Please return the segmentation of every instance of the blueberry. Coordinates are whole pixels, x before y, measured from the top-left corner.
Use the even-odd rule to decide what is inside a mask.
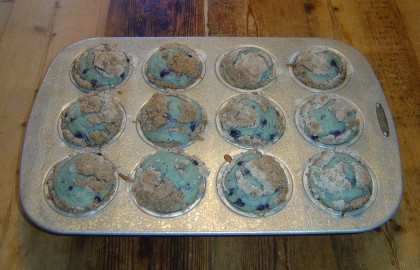
[[[198,161],[193,159],[190,161],[196,166],[198,166]]]
[[[316,141],[320,138],[316,135],[311,135],[311,139],[315,141]]]
[[[91,82],[93,88],[95,88],[98,82],[98,80],[94,79],[92,79]]]
[[[188,190],[192,189],[191,188],[190,184],[189,183],[185,184],[185,185],[181,187],[181,189]]]
[[[241,160],[237,162],[237,165],[240,166],[245,162]]]
[[[235,192],[235,188],[230,188],[229,191],[228,197],[229,195],[229,197],[232,196]]]
[[[250,172],[247,168],[246,170],[245,168],[244,173],[246,175],[250,174]]]
[[[335,137],[339,136],[342,132],[338,130],[330,132],[331,135],[335,135],[333,136]]]
[[[95,196],[95,201],[100,202],[103,200],[98,196]]]
[[[125,73],[123,72],[120,76],[121,79],[123,80],[125,77]]]
[[[241,136],[241,132],[239,130],[233,129],[231,131],[230,129],[229,135],[234,138],[237,139]]]
[[[81,139],[82,139],[86,142],[89,142],[90,141],[88,136],[85,134],[79,131],[76,131],[74,134],[75,137]]]
[[[261,125],[264,125],[262,126],[267,125],[267,120],[265,118],[261,121]]]
[[[235,204],[239,206],[240,207],[242,207],[246,204],[239,198],[233,203]]]
[[[269,137],[270,142],[271,141],[275,139],[277,135],[275,133],[271,133]]]
[[[88,71],[88,69],[85,69],[81,72],[84,74],[86,74]]]
[[[192,131],[194,131],[196,127],[196,123],[194,122],[193,121],[190,125],[191,132]]]
[[[73,186],[69,186],[68,188],[69,190],[73,190]]]
[[[82,133],[80,131],[76,131],[74,134],[75,137],[81,139],[84,137]]]
[[[256,210],[261,211],[269,208],[269,206],[266,202],[266,204],[258,205],[256,208]]]
[[[170,71],[167,69],[165,69],[160,72],[160,77],[162,78],[170,74]]]
[[[331,60],[330,65],[333,67],[337,67],[337,64],[335,60]]]

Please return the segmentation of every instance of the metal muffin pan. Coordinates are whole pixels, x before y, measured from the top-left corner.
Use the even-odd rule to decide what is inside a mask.
[[[217,38],[196,37],[192,38],[97,38],[80,41],[63,50],[52,63],[39,90],[28,123],[21,160],[19,191],[23,211],[28,220],[36,226],[49,232],[63,234],[130,235],[243,235],[352,233],[371,230],[383,224],[395,214],[402,199],[402,174],[397,135],[388,105],[380,85],[369,63],[357,50],[339,41],[316,38]],[[72,148],[62,140],[57,130],[57,122],[62,111],[70,102],[86,94],[77,89],[70,79],[69,72],[73,59],[83,51],[100,43],[108,43],[133,56],[134,68],[130,78],[120,87],[106,92],[105,95],[115,98],[124,108],[127,118],[126,127],[115,141],[100,149],[117,167],[120,174],[130,176],[138,164],[147,156],[158,151],[139,136],[136,126],[136,117],[140,109],[157,90],[150,86],[142,77],[142,67],[147,56],[161,45],[172,43],[179,43],[195,49],[205,61],[205,75],[199,83],[183,93],[196,100],[207,111],[208,123],[202,136],[204,140],[195,142],[184,148],[185,153],[196,156],[205,163],[210,172],[206,182],[206,189],[203,199],[190,211],[177,217],[163,218],[150,215],[140,210],[129,195],[129,183],[121,178],[115,197],[108,205],[93,215],[76,218],[62,215],[49,206],[44,196],[43,187],[46,176],[55,163],[83,150]],[[286,129],[281,139],[261,151],[274,156],[288,168],[292,180],[293,190],[289,200],[283,209],[271,216],[254,218],[239,215],[226,206],[218,194],[216,186],[217,176],[225,161],[224,156],[247,150],[231,144],[222,138],[216,126],[216,113],[226,100],[241,93],[228,87],[217,78],[216,71],[216,62],[221,55],[230,49],[239,46],[258,46],[269,52],[273,56],[278,69],[277,79],[272,85],[259,92],[272,100],[281,107],[285,115]],[[346,85],[333,92],[352,102],[360,111],[363,116],[364,126],[362,135],[349,149],[358,152],[376,175],[377,183],[377,192],[374,202],[360,215],[339,216],[330,214],[317,207],[306,194],[303,182],[303,172],[310,158],[325,149],[309,142],[299,133],[295,123],[295,112],[302,100],[315,93],[297,84],[288,71],[291,57],[308,46],[325,46],[334,50],[346,57],[352,67],[351,77]]]

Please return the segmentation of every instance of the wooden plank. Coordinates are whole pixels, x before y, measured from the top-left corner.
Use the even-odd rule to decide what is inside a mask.
[[[70,252],[73,238],[46,234],[31,226],[23,219],[17,203],[18,199],[17,188],[19,169],[19,160],[26,123],[36,91],[49,65],[55,56],[65,47],[78,40],[95,36],[102,33],[104,29],[97,28],[105,24],[101,21],[101,12],[107,13],[107,2],[102,0],[90,1],[87,5],[85,1],[69,1],[43,0],[31,1],[15,0],[12,8],[0,42],[0,99],[2,103],[0,107],[0,168],[1,172],[0,179],[0,200],[4,203],[0,204],[0,218],[2,242],[0,249],[0,260],[3,269],[19,269],[26,268],[49,269],[53,266],[66,266],[71,258]]]
[[[203,0],[196,1],[188,0],[164,0],[160,1],[150,0],[145,1],[135,0],[111,0],[107,22],[107,27],[106,36],[138,36],[142,37],[147,36],[202,36],[205,34],[204,21],[204,7]]]
[[[211,257],[211,252],[210,245],[211,237],[154,237],[154,248],[153,257],[155,262],[154,267],[157,269],[210,269]]]
[[[212,255],[213,253],[212,266],[213,269],[278,269],[276,265],[279,255],[272,237],[258,236],[252,237],[249,236],[245,237],[212,237]]]
[[[407,32],[412,45],[416,53],[417,57],[417,62],[420,62],[420,32],[418,26],[420,19],[420,2],[416,0],[396,0],[396,2]]]
[[[213,36],[301,36],[305,37],[314,36],[330,38],[333,37],[332,24],[328,8],[326,1],[317,0],[277,1],[264,0],[260,1],[253,0],[233,1],[209,0],[208,7],[208,35]]]
[[[10,12],[13,6],[13,1],[11,0],[9,1],[1,1],[0,4],[0,39],[1,39],[4,29],[6,26],[8,18],[9,18]]]

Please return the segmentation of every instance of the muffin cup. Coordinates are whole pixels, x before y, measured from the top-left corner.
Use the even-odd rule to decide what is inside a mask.
[[[354,143],[359,139],[363,132],[364,126],[364,122],[363,117],[359,109],[352,103],[343,97],[335,94],[328,93],[323,95],[321,94],[314,94],[308,97],[302,101],[296,110],[295,115],[295,124],[297,128],[300,133],[305,139],[313,144],[324,148],[331,149],[340,146],[340,147],[352,145]],[[313,102],[312,105],[316,105],[316,102],[324,102],[323,99],[328,100],[337,100],[352,109],[355,113],[355,119],[348,121],[357,121],[358,125],[357,132],[349,141],[341,143],[329,143],[325,142],[330,138],[325,135],[324,138],[327,137],[327,138],[322,141],[317,141],[317,138],[311,136],[319,136],[314,134],[307,134],[305,130],[306,125],[304,119],[307,116],[302,116],[302,111],[303,107]],[[329,134],[328,136],[334,136],[335,139],[342,134],[333,135],[335,134]],[[319,126],[323,126],[318,123],[317,124]],[[349,122],[345,124],[351,125]],[[314,124],[311,120],[311,124],[315,125]],[[339,112],[343,113],[342,111]]]
[[[360,155],[356,152],[346,148],[341,147],[337,148],[332,152],[325,150],[312,156],[308,162],[305,165],[303,173],[303,183],[305,191],[309,199],[319,208],[328,213],[339,216],[343,217],[348,216],[355,216],[360,214],[367,210],[373,203],[377,195],[378,191],[378,185],[376,176],[372,169],[364,161]],[[356,209],[352,210],[346,210],[340,211],[327,206],[318,199],[316,194],[312,190],[309,181],[309,171],[311,166],[314,166],[314,163],[319,162],[322,158],[324,153],[342,153],[347,155],[355,159],[360,162],[363,167],[367,170],[371,179],[371,194],[369,200],[360,207]]]
[[[284,133],[286,126],[286,122],[284,114],[280,107],[272,100],[265,96],[254,93],[250,93],[248,94],[242,94],[232,97],[223,103],[218,110],[216,116],[216,125],[220,135],[227,141],[233,145],[246,149],[261,149],[271,145],[277,142],[281,138]],[[237,141],[234,136],[233,136],[223,129],[223,125],[221,122],[221,114],[224,108],[231,102],[238,99],[243,100],[250,100],[255,102],[259,99],[263,101],[268,101],[268,106],[272,106],[276,113],[277,118],[279,126],[275,132],[276,133],[272,133],[273,138],[269,141],[261,139],[256,137],[244,136],[240,136],[247,140]],[[254,127],[249,129],[261,130],[261,123],[259,123],[258,127]],[[267,121],[265,118],[265,125],[267,125]]]
[[[238,151],[232,154],[234,156],[227,155],[229,157],[226,161],[226,155],[225,157],[226,162],[220,167],[217,177],[216,182],[216,186],[218,194],[221,199],[226,206],[231,210],[240,215],[251,218],[257,218],[266,217],[277,213],[284,208],[290,199],[291,198],[293,186],[292,181],[292,177],[286,165],[279,159],[275,156],[267,153],[256,150],[249,150],[245,152],[243,151]],[[283,170],[287,179],[287,193],[284,199],[278,204],[273,208],[267,211],[262,210],[261,212],[257,212],[256,210],[247,212],[234,206],[226,197],[226,191],[224,183],[225,176],[230,172],[232,166],[242,157],[250,153],[255,154],[253,153],[259,154],[273,158],[280,166]]]
[[[202,67],[201,73],[195,81],[194,83],[187,85],[184,87],[166,87],[160,86],[156,84],[149,80],[147,76],[148,63],[151,57],[156,53],[160,51],[161,47],[159,47],[149,53],[146,57],[144,63],[143,61],[142,70],[142,75],[144,79],[147,83],[149,85],[155,89],[161,91],[171,90],[178,91],[186,91],[191,89],[200,83],[203,78],[204,78],[206,71],[206,64],[204,59],[202,55],[196,50],[192,48],[188,47],[188,49],[190,49],[194,51],[198,59],[201,63]],[[187,46],[178,44],[181,46],[183,46],[187,47]],[[172,45],[170,44],[165,44],[168,45]],[[172,44],[175,45],[179,45],[177,44]]]
[[[51,167],[44,179],[43,188],[44,197],[49,206],[55,211],[60,214],[66,216],[76,218],[85,217],[90,216],[97,213],[103,209],[112,201],[115,196],[119,186],[119,181],[118,172],[115,165],[109,160],[107,156],[102,153],[98,152],[89,151],[85,153],[81,152],[74,155],[68,157],[58,162]],[[93,209],[71,209],[67,211],[61,207],[58,206],[55,201],[58,200],[60,204],[66,204],[60,200],[51,189],[52,183],[53,174],[56,166],[64,163],[69,161],[73,158],[84,155],[85,154],[96,154],[104,157],[104,160],[108,161],[113,168],[115,172],[115,185],[113,185],[111,189],[106,196],[102,199],[97,207]],[[55,197],[55,200],[52,198]]]
[[[69,75],[72,82],[74,86],[84,93],[97,92],[107,92],[120,87],[127,82],[128,79],[130,78],[134,68],[134,57],[126,52],[120,50],[115,46],[109,44],[103,43],[87,49],[76,56],[73,60],[71,64]],[[124,78],[119,82],[115,84],[111,83],[107,85],[97,87],[93,85],[97,79],[92,79],[95,81],[88,81],[82,78],[80,74],[77,73],[75,66],[89,53],[95,51],[100,51],[103,50],[118,53],[116,54],[124,55],[127,63],[127,72],[124,71],[119,77],[124,76]],[[92,62],[92,66],[84,70],[96,70],[99,72],[104,72],[108,63],[104,63],[103,67],[95,66]],[[103,77],[110,77],[108,75]]]
[[[275,57],[271,53],[264,49],[260,47],[252,45],[241,45],[232,48],[220,55],[216,62],[215,69],[216,74],[219,80],[227,87],[236,91],[247,93],[252,92],[259,92],[273,85],[277,81],[279,70],[277,62]],[[272,65],[272,71],[267,82],[262,85],[258,87],[253,87],[249,89],[243,88],[228,82],[224,77],[221,70],[222,63],[226,56],[236,51],[240,51],[242,50],[250,49],[259,50],[262,54],[264,56],[264,60],[268,60],[270,65]]]
[[[154,154],[149,155],[142,160],[135,168],[132,173],[132,177],[133,181],[128,185],[128,189],[129,195],[132,200],[138,208],[149,215],[161,218],[168,218],[180,216],[192,210],[201,200],[205,196],[206,183],[209,173],[207,168],[203,162],[195,156],[190,156],[186,154],[181,150],[171,150],[169,151],[160,151]],[[153,210],[148,208],[141,204],[133,193],[133,189],[134,189],[137,182],[135,181],[142,181],[141,177],[146,171],[140,167],[149,159],[154,157],[156,155],[168,153],[174,154],[178,156],[182,156],[186,158],[197,167],[198,173],[201,179],[201,183],[198,187],[198,193],[194,201],[183,209],[166,213]],[[150,165],[146,170],[153,167]]]
[[[112,136],[104,144],[91,146],[84,146],[75,144],[66,139],[63,133],[62,128],[62,120],[63,114],[65,114],[70,107],[77,102],[80,101],[80,98],[71,102],[64,107],[58,118],[57,125],[57,130],[60,137],[63,142],[67,145],[75,149],[79,150],[83,150],[89,148],[93,149],[97,149],[105,147],[111,144],[118,139],[118,138],[122,133],[124,130],[126,125],[127,119],[126,113],[124,108],[119,102],[114,99],[110,98],[109,99],[116,104],[122,115],[122,121],[118,131]],[[94,93],[88,94],[92,96],[97,95],[98,94]],[[98,95],[98,96],[106,99],[108,98],[101,95]]]
[[[313,46],[305,48],[310,50],[311,48],[324,50],[324,51],[331,52],[335,54],[340,57],[346,70],[345,76],[342,82],[338,85],[334,87],[326,89],[316,88],[306,84],[297,78],[294,72],[295,64],[298,57],[305,49],[301,50],[292,55],[289,61],[288,69],[290,75],[295,82],[304,88],[314,92],[322,92],[320,93],[332,92],[342,88],[348,83],[353,73],[353,69],[350,63],[344,55],[338,51],[334,49],[324,46]]]
[[[198,102],[184,94],[171,90],[164,93],[155,93],[141,108],[137,115],[136,120],[136,128],[139,135],[146,143],[158,149],[163,150],[179,148],[184,148],[198,140],[202,140],[201,136],[204,132],[206,128],[207,124],[207,116],[206,112],[203,108]],[[144,132],[141,123],[143,110],[148,103],[156,96],[154,95],[164,95],[166,99],[164,100],[167,101],[171,97],[175,97],[183,101],[185,101],[189,104],[194,103],[201,109],[200,123],[194,127],[194,130],[190,132],[192,134],[187,134],[189,138],[188,142],[184,143],[183,144],[174,140],[165,142],[155,142],[149,139]],[[173,124],[172,122],[161,125],[166,127],[168,132],[176,132],[172,130],[176,127],[168,127]],[[181,122],[177,128],[182,130]],[[181,111],[181,113],[187,114],[187,110],[185,111]],[[180,115],[177,119],[177,120],[183,116]],[[162,110],[162,107],[156,109]],[[150,114],[145,115],[150,117]],[[172,119],[172,118],[169,114],[169,118]],[[158,107],[157,104],[153,106]],[[195,123],[193,120],[191,124]],[[171,137],[171,135],[168,136]]]

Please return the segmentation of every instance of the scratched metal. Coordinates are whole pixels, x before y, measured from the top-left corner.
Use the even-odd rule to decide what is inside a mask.
[[[397,136],[390,110],[380,85],[372,69],[365,58],[353,48],[336,40],[312,38],[196,38],[103,38],[84,40],[72,45],[59,54],[51,65],[37,95],[28,124],[22,153],[19,192],[22,208],[28,220],[41,229],[51,232],[63,234],[148,235],[188,235],[265,234],[352,233],[370,230],[381,225],[391,218],[398,208],[402,197],[402,173]],[[115,198],[100,211],[90,216],[78,218],[64,216],[53,210],[44,198],[43,189],[44,180],[51,167],[57,162],[80,151],[69,146],[62,141],[57,131],[57,123],[60,113],[69,103],[85,94],[78,90],[71,82],[69,72],[72,60],[80,53],[86,49],[103,42],[109,43],[134,56],[135,66],[130,78],[124,85],[106,93],[121,103],[127,114],[127,125],[117,140],[101,149],[117,166],[120,173],[130,175],[143,158],[157,150],[142,140],[136,129],[135,119],[140,109],[156,90],[146,83],[142,75],[142,66],[147,54],[166,43],[181,43],[196,49],[206,62],[206,72],[201,82],[184,93],[199,102],[208,114],[208,124],[203,135],[204,140],[195,142],[184,149],[187,154],[195,155],[205,163],[210,171],[203,200],[190,211],[180,216],[169,218],[159,218],[141,211],[131,199],[128,187],[129,183],[121,179]],[[277,82],[260,92],[279,104],[285,115],[286,129],[280,140],[263,150],[282,161],[289,170],[292,178],[293,190],[289,201],[281,211],[267,217],[259,218],[245,217],[234,212],[225,205],[219,196],[216,187],[216,180],[219,169],[224,163],[224,155],[237,152],[240,148],[229,143],[220,136],[216,126],[216,113],[223,102],[240,93],[226,86],[216,77],[215,67],[218,57],[233,46],[254,45],[265,49],[273,55],[278,66]],[[315,93],[297,84],[288,71],[289,58],[306,46],[328,46],[345,56],[351,64],[353,72],[348,83],[333,93],[347,98],[361,111],[364,121],[363,135],[348,148],[359,153],[375,174],[377,179],[377,195],[371,206],[359,215],[342,217],[328,213],[317,207],[306,195],[303,183],[303,171],[309,158],[323,149],[305,140],[295,126],[294,117],[297,106],[305,98]],[[377,104],[382,106],[389,125],[389,137],[384,136],[376,114]]]

